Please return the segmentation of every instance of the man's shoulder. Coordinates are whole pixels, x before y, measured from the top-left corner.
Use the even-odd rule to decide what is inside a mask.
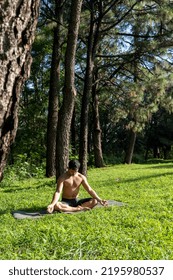
[[[83,174],[78,172],[78,177],[79,177],[84,180],[87,178],[83,175]]]

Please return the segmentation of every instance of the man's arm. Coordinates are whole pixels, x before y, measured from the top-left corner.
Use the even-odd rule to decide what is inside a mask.
[[[62,191],[63,187],[63,183],[62,181],[58,181],[57,183],[57,187],[55,192],[53,196],[51,204],[48,205],[47,209],[48,213],[52,213],[54,209],[54,207],[57,203],[60,197],[60,195]]]
[[[97,194],[90,186],[85,176],[83,174],[83,179],[82,184],[86,191],[94,198],[102,205],[106,205],[107,203],[107,201],[100,198]]]

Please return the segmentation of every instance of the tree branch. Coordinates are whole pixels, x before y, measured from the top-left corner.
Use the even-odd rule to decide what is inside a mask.
[[[121,22],[133,9],[140,1],[138,0],[138,1],[134,3],[128,11],[119,19],[114,23],[107,28],[104,29],[100,32],[105,33],[110,30]]]

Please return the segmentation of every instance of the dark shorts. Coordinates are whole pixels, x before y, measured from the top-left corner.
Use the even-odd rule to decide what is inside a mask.
[[[62,198],[61,202],[63,202],[70,206],[75,207],[76,207],[83,204],[84,203],[89,201],[93,198],[76,199],[78,198],[72,199],[70,199]]]

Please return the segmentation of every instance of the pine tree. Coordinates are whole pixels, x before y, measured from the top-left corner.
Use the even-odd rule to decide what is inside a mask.
[[[7,1],[6,0],[0,3],[0,19],[1,23],[0,30],[0,57],[1,61],[0,74],[0,90],[1,88],[0,97],[0,139],[0,181],[2,178],[3,174],[11,144],[12,144],[15,138],[18,124],[18,111],[20,95],[24,83],[30,74],[31,56],[30,54],[35,32],[38,16],[39,0],[27,0],[19,1],[15,0]]]

